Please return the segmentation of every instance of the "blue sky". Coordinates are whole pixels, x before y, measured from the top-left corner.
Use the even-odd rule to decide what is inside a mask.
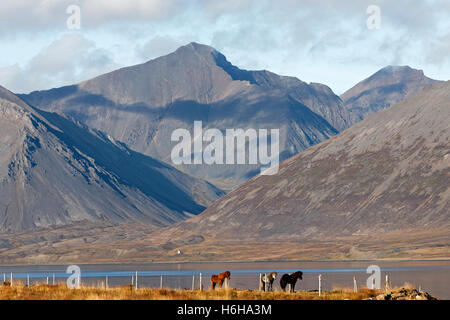
[[[233,0],[223,1],[201,0],[129,0],[125,1],[107,0],[3,0],[0,4],[0,84],[15,92],[28,92],[76,83],[121,67],[140,63],[171,52],[180,46],[193,41],[213,46],[227,56],[229,61],[243,69],[265,69],[284,75],[295,76],[306,82],[318,82],[326,84],[339,94],[386,65],[406,65],[423,70],[428,77],[448,81],[450,72],[450,1],[444,0],[351,1],[347,0]],[[66,11],[69,5],[78,5],[81,11],[81,29],[69,30],[66,22],[70,15]],[[371,4],[380,7],[380,29],[368,29],[366,22],[370,15],[366,10]]]

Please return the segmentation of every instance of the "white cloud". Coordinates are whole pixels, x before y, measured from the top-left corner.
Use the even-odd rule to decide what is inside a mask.
[[[296,76],[306,81],[322,82],[341,92],[354,84],[355,80],[365,77],[369,70],[376,71],[387,64],[405,64],[424,69],[427,75],[437,78],[449,78],[448,38],[450,6],[447,0],[426,0],[422,1],[406,0],[358,0],[239,0],[222,1],[200,0],[130,0],[126,1],[110,0],[7,0],[0,2],[0,39],[23,38],[47,33],[58,34],[61,39],[66,31],[66,9],[69,4],[77,4],[81,7],[82,25],[78,40],[74,37],[69,42],[60,41],[48,46],[36,46],[36,52],[24,61],[23,55],[14,60],[8,46],[1,72],[10,79],[17,79],[12,75],[18,68],[25,72],[32,72],[31,77],[39,71],[46,74],[47,84],[75,82],[115,65],[114,60],[126,65],[140,63],[175,50],[179,46],[194,41],[212,45],[222,52],[237,66],[248,69],[263,68],[282,74]],[[376,4],[381,8],[381,30],[370,30],[366,29],[367,5]],[[30,90],[31,84],[20,90]],[[32,82],[40,88],[43,84]],[[428,74],[427,70],[433,70],[433,74]]]
[[[168,54],[174,51],[181,46],[187,44],[183,41],[177,40],[169,36],[157,36],[152,38],[143,45],[137,45],[135,49],[137,56],[139,60],[145,61]]]
[[[36,55],[31,60],[25,67],[21,68],[17,64],[0,68],[0,77],[2,85],[15,92],[27,92],[40,89],[47,89],[58,86],[82,81],[106,72],[111,71],[119,67],[120,65],[111,60],[107,52],[96,47],[95,43],[86,39],[82,36],[78,34],[66,34],[49,45]]]
[[[81,16],[82,28],[93,28],[119,21],[137,22],[148,21],[159,21],[173,18],[182,11],[186,4],[185,1],[178,0],[91,0],[3,0],[0,3],[0,34],[3,36],[13,36],[16,34],[26,32],[33,32],[54,29],[62,31],[67,28],[66,22],[69,15],[66,11],[69,5],[78,5],[81,10]]]

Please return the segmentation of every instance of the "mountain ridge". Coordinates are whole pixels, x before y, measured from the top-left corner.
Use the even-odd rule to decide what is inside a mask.
[[[48,228],[86,221],[93,224],[129,222],[146,222],[151,227],[167,225],[203,211],[206,205],[224,193],[209,184],[182,173],[166,164],[135,152],[100,132],[95,131],[55,114],[32,108],[4,88],[0,87],[0,213],[0,230],[7,232],[38,228]]]
[[[425,76],[423,70],[414,69],[408,66],[394,66],[390,65],[379,70],[367,78],[361,81],[340,96],[347,108],[352,118],[352,123],[355,123],[366,118],[372,114],[387,108],[396,103],[416,93],[426,87],[439,82],[440,81],[429,78]]]
[[[134,150],[167,162],[170,161],[170,138],[169,131],[181,128],[190,130],[193,123],[191,114],[198,115],[198,120],[203,120],[205,129],[212,128],[223,130],[230,128],[262,128],[266,129],[281,128],[281,152],[284,159],[332,136],[347,126],[349,116],[340,98],[324,85],[308,84],[294,77],[279,76],[268,71],[254,71],[242,70],[230,63],[225,56],[211,47],[194,43],[190,43],[165,56],[154,59],[139,65],[123,68],[71,86],[31,93],[20,97],[37,108],[64,114],[82,122],[90,127],[100,130],[125,143]],[[231,186],[236,186],[258,171],[258,166],[243,168],[219,168],[184,166],[179,168],[219,184],[225,180],[231,181]],[[292,113],[295,120],[292,124],[287,115]],[[310,118],[314,122],[297,121]],[[270,120],[269,114],[276,120]]]
[[[433,234],[434,230],[449,230],[450,226],[450,129],[447,121],[450,117],[450,80],[423,89],[417,94],[412,96],[388,109],[379,112],[349,129],[281,163],[279,173],[273,176],[258,176],[241,185],[214,203],[200,215],[177,224],[163,231],[174,241],[190,234],[200,235],[209,240],[210,249],[217,243],[230,241],[237,236],[241,242],[250,241],[262,243],[274,241],[316,241],[344,237],[353,237],[354,241],[361,236],[389,234],[396,233],[398,239],[407,229],[410,234],[419,232]]]

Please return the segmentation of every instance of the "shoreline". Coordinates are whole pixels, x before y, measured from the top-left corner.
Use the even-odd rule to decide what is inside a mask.
[[[198,264],[231,263],[271,263],[269,262],[278,263],[297,263],[295,262],[304,263],[306,262],[311,263],[342,263],[365,262],[442,262],[450,262],[450,258],[438,258],[432,259],[347,259],[336,259],[314,260],[228,260],[206,261],[161,261],[141,262],[137,261],[105,262],[88,262],[76,263],[76,265],[121,265],[125,264],[129,265],[150,264],[160,265],[165,264],[171,265],[178,264]],[[70,265],[75,263],[61,263],[39,264],[32,264],[0,264],[0,267],[15,267],[38,266],[55,266]]]

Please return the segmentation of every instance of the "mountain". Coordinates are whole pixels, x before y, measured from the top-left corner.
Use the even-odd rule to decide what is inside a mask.
[[[126,146],[103,134],[55,114],[34,109],[5,88],[0,87],[0,232],[17,232],[73,225],[96,225],[126,223],[145,223],[149,228],[165,226],[199,213],[214,200],[223,193],[210,184],[187,175],[164,163],[130,150]]]
[[[349,111],[351,118],[351,123],[359,122],[374,113],[387,108],[396,103],[414,94],[423,88],[434,84],[440,81],[431,79],[425,76],[422,70],[413,69],[408,66],[389,66],[380,70],[368,78],[360,82],[340,96]]]
[[[161,242],[175,243],[191,259],[198,258],[197,253],[214,254],[220,259],[282,257],[286,254],[291,258],[305,259],[311,257],[309,244],[313,243],[322,254],[319,258],[335,257],[339,253],[345,258],[414,257],[432,257],[438,249],[441,257],[448,257],[448,246],[450,235],[450,80],[425,88],[415,95],[356,124],[338,135],[287,160],[281,164],[278,174],[271,176],[258,176],[243,184],[214,203],[201,214],[164,230],[165,240],[158,238]],[[202,246],[194,249],[183,245],[183,239],[193,235],[200,236],[207,240]],[[360,250],[373,250],[372,255],[353,255]],[[406,249],[415,254],[400,255]],[[295,255],[287,254],[293,250],[297,250]]]
[[[296,78],[277,75],[268,71],[252,71],[242,70],[228,62],[226,57],[212,47],[191,42],[170,54],[139,65],[123,68],[76,85],[31,93],[20,97],[37,108],[67,115],[91,127],[106,133],[125,144],[132,149],[171,164],[170,153],[176,143],[171,141],[171,134],[175,129],[182,128],[192,131],[194,120],[203,121],[203,129],[216,128],[223,132],[227,129],[280,129],[280,159],[285,159],[329,138],[349,126],[349,116],[342,101],[325,85],[314,83],[308,84]],[[227,166],[193,165],[185,164],[181,169],[225,187],[232,187],[247,180],[259,172],[260,165]]]

